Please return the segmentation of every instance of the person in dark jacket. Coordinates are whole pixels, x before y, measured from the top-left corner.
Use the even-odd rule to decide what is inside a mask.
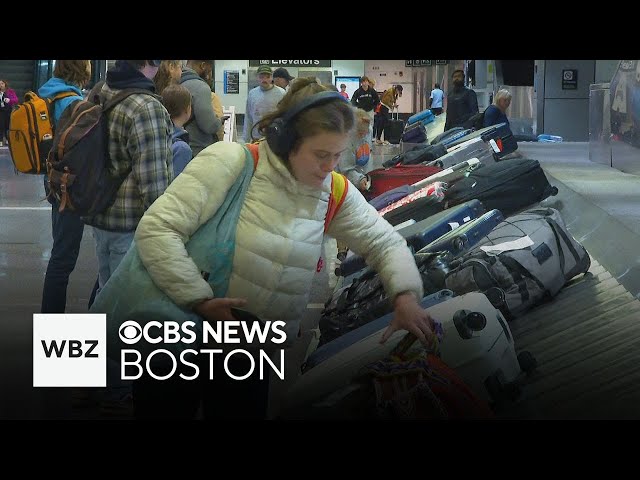
[[[367,76],[363,76],[360,83],[361,86],[352,94],[351,102],[354,106],[363,110],[369,114],[371,121],[371,125],[373,128],[374,120],[375,110],[380,101],[379,95],[373,87],[373,83]],[[371,127],[367,138],[367,142],[371,149],[373,141],[373,129]]]
[[[506,123],[509,127],[509,121],[506,115],[506,111],[510,106],[512,95],[507,89],[501,89],[495,94],[494,103],[485,110],[484,115],[483,126],[486,127],[502,123]]]
[[[452,77],[453,89],[448,92],[447,97],[447,116],[444,131],[457,127],[461,127],[471,117],[479,112],[476,93],[472,90],[464,86],[464,81],[465,75],[463,70],[458,69],[453,72]]]

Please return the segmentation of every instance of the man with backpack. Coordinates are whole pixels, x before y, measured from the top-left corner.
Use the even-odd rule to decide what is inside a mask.
[[[86,224],[93,225],[99,269],[99,286],[103,287],[124,256],[132,242],[135,230],[142,215],[165,190],[173,178],[172,154],[171,150],[173,125],[167,111],[155,93],[155,86],[152,80],[158,69],[160,60],[117,60],[114,68],[107,72],[106,82],[100,93],[106,103],[122,90],[136,88],[149,93],[135,93],[125,98],[108,112],[108,148],[111,170],[115,176],[126,176],[116,193],[113,203],[106,210],[93,216],[83,218]]]
[[[182,71],[180,82],[192,94],[192,117],[184,126],[189,135],[189,144],[195,157],[202,150],[218,140],[217,133],[222,124],[221,120],[216,116],[212,104],[211,87],[205,79],[211,76],[213,65],[213,60],[189,60],[186,67]]]
[[[84,228],[84,224],[79,216],[75,212],[68,210],[59,211],[59,203],[54,197],[49,195],[48,177],[45,175],[45,191],[52,206],[51,212],[53,245],[45,276],[42,296],[41,313],[65,313],[67,290],[70,274],[74,270],[79,253]],[[90,60],[58,60],[55,65],[54,76],[41,86],[37,93],[40,97],[53,100],[52,109],[52,124],[54,128],[67,107],[77,101],[83,99],[81,89],[91,78],[91,65]]]
[[[103,288],[131,246],[136,228],[144,213],[165,190],[173,179],[173,159],[171,150],[173,126],[168,112],[155,92],[154,78],[161,60],[117,60],[114,68],[107,72],[106,81],[98,96],[105,106],[119,93],[129,89],[136,89],[136,93],[127,96],[107,111],[108,148],[110,169],[115,177],[124,177],[110,206],[98,214],[82,217],[85,223],[93,226],[98,262],[99,288]],[[121,414],[131,408],[127,398],[131,395],[131,386],[121,381],[118,365],[108,361],[107,378],[108,386],[101,409],[103,414]]]

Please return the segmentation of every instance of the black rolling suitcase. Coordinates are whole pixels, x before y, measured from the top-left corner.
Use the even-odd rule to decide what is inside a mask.
[[[465,178],[459,180],[445,192],[445,208],[475,199],[480,200],[487,210],[499,209],[506,217],[558,193],[557,187],[550,185],[538,161],[533,159],[507,159],[473,171]]]
[[[404,129],[404,121],[399,119],[397,109],[396,110],[396,116],[394,120],[392,112],[391,114],[391,118],[388,122],[384,130],[384,139],[392,144],[399,144],[401,140]]]

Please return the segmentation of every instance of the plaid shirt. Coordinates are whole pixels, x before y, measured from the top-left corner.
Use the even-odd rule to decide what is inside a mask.
[[[128,232],[135,230],[143,214],[150,206],[165,190],[173,179],[173,159],[171,150],[173,126],[168,112],[158,99],[145,94],[133,94],[125,99],[109,112],[109,150],[112,173],[122,176],[132,169],[118,191],[113,205],[105,211],[93,217],[83,218],[84,222],[103,230]],[[109,99],[120,90],[111,89],[106,84],[101,92],[105,99]]]

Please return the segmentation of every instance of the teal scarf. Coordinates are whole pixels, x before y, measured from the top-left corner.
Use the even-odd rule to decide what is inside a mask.
[[[165,348],[177,355],[186,348],[199,349],[202,336],[202,318],[192,311],[178,306],[162,291],[156,286],[141,261],[134,241],[127,253],[95,300],[90,313],[107,313],[107,353],[110,358],[119,361],[121,348],[134,348],[144,355],[150,351],[159,348]],[[223,203],[214,216],[199,228],[185,245],[186,251],[201,271],[209,273],[208,281],[216,298],[225,297],[228,287],[235,248],[235,233],[244,198],[254,171],[253,157],[246,148],[245,168],[231,188]],[[134,320],[142,327],[150,321],[176,321],[182,323],[192,320],[196,325],[195,330],[200,340],[192,344],[179,343],[150,345],[142,340],[134,345],[128,345],[122,342],[119,335],[120,326],[127,320]]]

